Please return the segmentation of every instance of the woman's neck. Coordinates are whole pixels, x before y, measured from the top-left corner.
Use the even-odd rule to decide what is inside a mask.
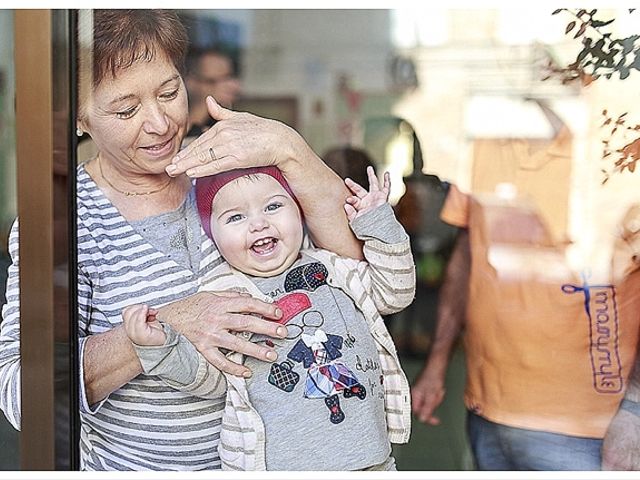
[[[135,221],[177,209],[184,201],[191,187],[191,180],[185,175],[173,178],[163,174],[153,175],[143,175],[124,180],[124,176],[108,169],[107,162],[101,163],[100,156],[85,165],[86,170],[103,193],[120,212],[124,218],[130,221]]]

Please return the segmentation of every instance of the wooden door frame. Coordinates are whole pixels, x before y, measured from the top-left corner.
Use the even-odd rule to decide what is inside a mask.
[[[20,243],[19,248],[20,262],[21,372],[22,418],[20,440],[20,465],[23,470],[77,469],[78,434],[77,355],[76,306],[75,189],[75,144],[71,119],[75,117],[73,85],[75,35],[73,31],[73,13],[66,10],[16,10],[14,14],[15,30],[17,190]]]

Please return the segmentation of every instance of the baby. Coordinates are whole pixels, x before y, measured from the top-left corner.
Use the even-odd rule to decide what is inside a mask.
[[[196,197],[204,231],[213,239],[226,262],[204,279],[201,291],[243,291],[263,300],[277,303],[283,313],[281,321],[287,328],[287,338],[277,339],[255,334],[238,334],[275,348],[279,360],[271,364],[230,351],[229,359],[244,364],[254,373],[248,378],[223,374],[210,365],[185,338],[155,319],[155,311],[142,304],[123,310],[125,328],[147,374],[156,375],[171,386],[205,398],[226,397],[219,451],[223,469],[237,470],[396,470],[389,442],[406,443],[410,433],[410,388],[381,315],[397,312],[412,302],[415,289],[415,272],[407,235],[395,218],[388,199],[390,185],[388,173],[381,185],[372,168],[368,168],[369,191],[349,179],[344,181],[354,195],[346,199],[345,211],[355,235],[364,242],[365,262],[344,258],[326,250],[303,248],[303,213],[281,172],[273,166],[232,171],[196,180]]]

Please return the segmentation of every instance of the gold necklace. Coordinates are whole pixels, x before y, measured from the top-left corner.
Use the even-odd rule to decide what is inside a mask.
[[[142,196],[154,194],[162,191],[168,187],[172,180],[169,180],[166,184],[161,187],[154,190],[143,192],[130,192],[121,190],[114,185],[109,180],[104,174],[103,172],[101,158],[98,158],[97,161],[99,168],[100,173],[102,177],[109,186],[116,191],[126,196]]]

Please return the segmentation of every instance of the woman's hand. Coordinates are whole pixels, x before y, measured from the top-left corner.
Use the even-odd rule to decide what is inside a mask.
[[[287,333],[286,328],[278,323],[263,318],[278,320],[282,314],[275,305],[266,303],[239,293],[218,293],[202,292],[159,308],[155,315],[155,319],[167,323],[190,340],[209,362],[220,370],[235,375],[250,376],[251,372],[245,367],[227,359],[220,348],[236,351],[266,361],[273,361],[278,357],[273,349],[252,343],[234,334],[243,331],[263,334],[276,338],[285,338]],[[141,373],[142,367],[124,325],[120,325],[106,332],[89,336],[84,351],[83,371],[88,405],[94,405]]]
[[[200,177],[214,174],[231,169],[273,165],[280,169],[302,207],[307,227],[315,244],[343,256],[359,259],[363,258],[361,245],[350,230],[343,206],[346,198],[351,195],[338,175],[327,166],[295,130],[280,122],[256,116],[249,113],[232,111],[219,106],[212,97],[207,97],[207,107],[210,114],[217,122],[176,156],[166,170],[169,175],[176,176],[185,173],[191,177]]]
[[[275,338],[284,338],[287,334],[286,328],[275,321],[282,317],[282,313],[276,305],[263,302],[245,294],[230,292],[200,292],[185,299],[160,308],[156,317],[170,325],[189,340],[211,364],[222,371],[234,375],[247,377],[251,376],[251,371],[243,365],[230,361],[220,349],[238,352],[264,361],[274,361],[278,358],[275,349],[246,340],[233,332],[248,332],[266,335]]]
[[[277,166],[285,173],[288,163],[294,159],[296,149],[308,148],[302,137],[289,127],[281,122],[256,116],[249,113],[232,111],[217,104],[210,95],[206,100],[207,108],[211,116],[216,122],[213,126],[176,155],[166,170],[169,175],[176,176],[185,173],[191,177],[199,177],[211,175],[232,169],[273,165]]]
[[[349,221],[353,221],[359,216],[382,205],[388,201],[390,189],[390,177],[388,172],[384,172],[384,179],[381,185],[373,168],[369,166],[367,169],[367,173],[369,181],[369,192],[364,188],[349,178],[345,178],[345,183],[354,195],[347,198],[344,207]]]

